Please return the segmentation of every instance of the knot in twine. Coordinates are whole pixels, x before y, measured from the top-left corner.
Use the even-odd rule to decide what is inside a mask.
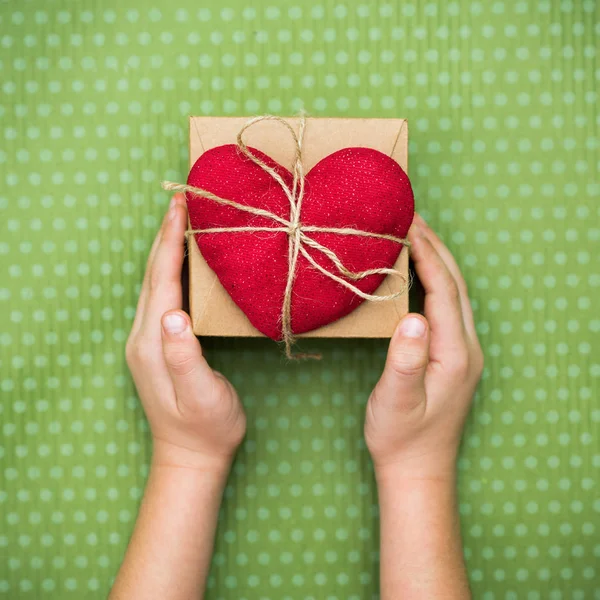
[[[188,229],[185,233],[186,237],[196,234],[211,234],[231,232],[239,232],[280,231],[288,234],[288,275],[282,305],[281,317],[282,335],[287,358],[321,358],[321,355],[293,354],[292,349],[295,339],[291,325],[291,311],[292,293],[298,260],[300,254],[317,270],[367,301],[378,302],[393,300],[406,292],[410,284],[401,272],[393,268],[376,268],[358,272],[347,269],[335,253],[309,236],[309,232],[325,232],[346,235],[384,239],[410,248],[410,241],[388,234],[369,232],[347,227],[327,227],[303,225],[300,220],[301,207],[305,190],[305,177],[303,163],[302,146],[306,123],[306,115],[300,113],[298,135],[285,119],[272,115],[257,116],[246,122],[237,135],[237,145],[241,153],[271,176],[283,190],[290,204],[290,214],[288,220],[265,209],[245,205],[216,195],[207,190],[188,185],[165,181],[161,183],[164,190],[183,192],[243,211],[270,219],[276,224],[271,227],[217,227],[201,229]],[[276,121],[287,128],[294,142],[293,182],[290,188],[276,170],[251,153],[243,139],[244,132],[254,124],[267,120]],[[366,293],[342,277],[355,281],[360,280],[371,275],[389,275],[399,277],[405,281],[401,290],[392,294],[380,296]],[[339,274],[327,270],[316,261],[307,250],[307,246],[323,254],[330,259]]]

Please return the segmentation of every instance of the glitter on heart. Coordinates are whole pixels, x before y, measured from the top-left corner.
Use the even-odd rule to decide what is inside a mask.
[[[239,132],[236,144],[218,146],[203,153],[190,170],[187,185],[163,181],[163,189],[186,192],[191,229],[187,233],[194,236],[204,258],[232,298],[258,330],[272,339],[285,341],[287,357],[304,357],[291,351],[295,335],[323,326],[348,314],[364,301],[387,301],[407,292],[409,282],[393,266],[403,246],[409,244],[405,238],[414,216],[414,199],[408,176],[392,158],[374,149],[360,147],[344,148],[324,158],[305,175],[302,163],[302,139],[306,120],[301,116],[298,136],[285,119],[267,115],[249,120]],[[247,128],[263,120],[276,120],[287,128],[294,140],[296,151],[292,173],[258,150],[247,146],[241,137]],[[387,275],[402,277],[404,284],[400,291],[386,296],[372,295]]]

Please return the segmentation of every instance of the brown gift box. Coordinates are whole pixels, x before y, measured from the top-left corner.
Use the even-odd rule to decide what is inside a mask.
[[[376,149],[392,157],[407,173],[408,151],[408,128],[406,119],[312,118],[307,118],[303,144],[304,167],[306,173],[324,157],[344,147],[360,146]],[[194,334],[202,336],[222,336],[265,337],[251,323],[222,286],[217,276],[203,259],[194,237],[188,237],[190,311]],[[408,292],[393,300],[378,302],[365,301],[351,313],[332,323],[297,337],[348,338],[381,338],[390,337],[401,317],[408,313]],[[249,118],[243,117],[192,117],[190,119],[190,168],[205,151],[220,145],[235,143],[237,134]],[[281,124],[273,121],[264,121],[248,129],[243,136],[247,145],[261,150],[283,166],[291,168],[295,149],[290,134]],[[398,291],[402,285],[400,278],[388,276],[376,291],[376,295],[388,295]],[[408,251],[404,246],[394,266],[408,279]],[[287,118],[288,123],[298,132],[299,118]]]

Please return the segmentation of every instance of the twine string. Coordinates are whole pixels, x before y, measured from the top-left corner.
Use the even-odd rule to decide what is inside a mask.
[[[298,259],[301,254],[311,265],[325,276],[345,287],[364,300],[375,302],[380,302],[392,300],[405,293],[410,284],[401,272],[393,268],[376,268],[355,272],[347,268],[332,250],[321,244],[307,234],[309,232],[335,233],[340,235],[366,237],[388,240],[405,246],[410,250],[410,241],[392,235],[365,231],[348,227],[322,227],[301,224],[300,217],[302,203],[305,191],[305,180],[302,147],[306,125],[306,115],[300,114],[298,135],[285,119],[272,115],[257,116],[246,122],[237,135],[237,145],[241,153],[273,178],[282,189],[290,205],[289,220],[265,209],[246,205],[218,196],[207,190],[188,185],[165,181],[161,184],[164,190],[187,193],[258,216],[264,217],[275,222],[276,226],[215,227],[199,229],[187,229],[185,235],[243,232],[285,232],[288,236],[288,274],[283,299],[281,316],[282,336],[287,358],[320,358],[319,356],[291,353],[295,338],[291,325],[291,306],[294,280],[297,272]],[[253,125],[268,120],[272,120],[286,127],[294,141],[293,178],[291,187],[287,185],[278,172],[249,150],[242,136]],[[401,278],[405,283],[399,291],[386,295],[367,294],[347,280],[358,281],[371,275],[389,275]],[[330,260],[339,275],[328,270],[318,263],[308,251],[307,247],[322,254]]]

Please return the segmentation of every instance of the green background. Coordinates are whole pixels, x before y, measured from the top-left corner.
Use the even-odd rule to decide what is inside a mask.
[[[123,357],[148,249],[169,199],[159,186],[160,179],[183,180],[187,174],[187,115],[291,114],[303,107],[315,116],[408,117],[410,124],[410,170],[419,209],[454,252],[469,284],[486,366],[467,428],[460,460],[460,509],[470,578],[476,598],[600,598],[598,469],[599,291],[598,78],[599,7],[595,1],[544,1],[266,2],[162,0],[0,2],[0,130],[1,300],[0,595],[11,598],[103,598],[108,593],[132,528],[148,470],[149,432]],[[366,399],[383,365],[386,342],[325,341],[323,361],[288,365],[270,341],[207,341],[214,366],[228,375],[239,390],[249,417],[249,430],[226,491],[209,585],[211,599],[360,599],[377,597],[378,524],[376,491],[361,432]]]

